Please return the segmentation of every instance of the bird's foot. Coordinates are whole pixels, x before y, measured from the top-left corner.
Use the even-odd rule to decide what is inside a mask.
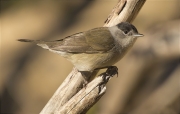
[[[109,66],[106,71],[107,72],[105,72],[99,75],[102,76],[103,82],[103,83],[107,83],[111,77],[112,77],[117,74],[118,77],[118,68],[115,66]]]

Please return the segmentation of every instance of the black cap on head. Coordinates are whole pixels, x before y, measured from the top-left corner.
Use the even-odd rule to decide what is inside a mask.
[[[127,22],[122,22],[118,24],[117,27],[126,33],[127,33],[132,30],[133,30],[138,33],[138,32],[135,26]]]

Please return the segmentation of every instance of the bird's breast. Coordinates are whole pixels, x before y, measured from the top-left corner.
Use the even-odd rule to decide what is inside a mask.
[[[121,55],[121,51],[119,51],[114,48],[110,51],[102,53],[96,53],[86,54],[88,53],[73,54],[67,58],[70,62],[71,61],[76,68],[81,71],[92,71],[97,68],[109,66],[111,66],[121,59],[122,58]]]

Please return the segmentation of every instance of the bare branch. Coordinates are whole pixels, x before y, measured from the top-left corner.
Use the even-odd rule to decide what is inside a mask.
[[[64,104],[58,112],[57,114],[83,114],[87,112],[91,106],[97,102],[102,96],[105,93],[106,89],[105,85],[111,77],[112,76],[104,76],[102,73],[102,75],[96,78],[91,82],[84,88],[82,89],[74,96],[65,104]]]
[[[74,67],[73,70],[71,72],[64,81],[61,85],[56,91],[52,97],[46,105],[41,112],[41,114],[46,114],[54,112],[67,102],[70,98],[82,88],[83,82],[84,81],[82,76],[80,72],[78,72]]]
[[[103,25],[107,27],[112,26],[124,21],[131,22],[132,22],[137,15],[140,10],[145,2],[147,0],[119,0],[119,1],[115,7],[113,9],[111,13],[108,17],[106,21],[105,20],[105,25]]]

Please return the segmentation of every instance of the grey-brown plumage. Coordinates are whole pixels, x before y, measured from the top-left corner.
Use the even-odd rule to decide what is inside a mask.
[[[128,50],[133,45],[136,40],[137,37],[140,37],[144,35],[139,34],[136,28],[131,24],[126,22],[124,22],[112,27],[101,27],[93,29],[83,32],[77,33],[59,40],[51,41],[30,40],[26,39],[19,39],[19,41],[26,42],[31,42],[36,44],[50,51],[57,53],[66,58],[73,63],[74,66],[80,71],[92,71],[97,68],[105,67],[113,65],[115,63],[121,59]]]

